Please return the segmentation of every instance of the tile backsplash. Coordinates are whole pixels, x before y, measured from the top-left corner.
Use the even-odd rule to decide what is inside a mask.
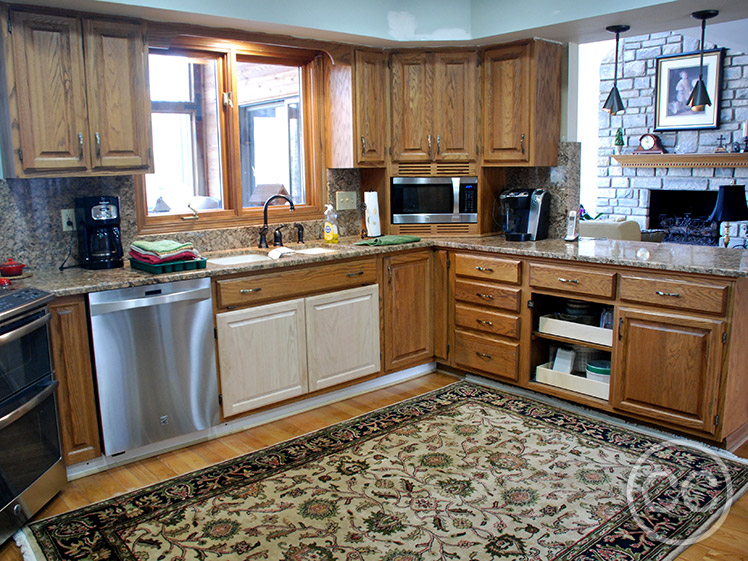
[[[27,264],[30,270],[60,267],[71,244],[71,233],[62,231],[60,209],[74,208],[74,198],[83,196],[102,195],[118,196],[120,200],[122,240],[125,248],[137,237],[145,239],[176,239],[180,241],[192,241],[199,250],[204,252],[253,246],[257,244],[259,228],[255,226],[146,236],[137,236],[134,183],[132,175],[112,177],[74,178],[0,179],[0,223],[4,234],[0,240],[0,260],[14,259]],[[356,192],[359,205],[360,175],[356,169],[330,169],[328,173],[328,201],[334,204],[335,192],[341,190]],[[359,234],[360,228],[360,212],[356,210],[338,212],[341,235],[347,236]],[[306,240],[322,239],[322,220],[304,222]],[[78,236],[73,236],[70,264],[78,262]],[[288,232],[285,238],[296,240],[296,232]]]

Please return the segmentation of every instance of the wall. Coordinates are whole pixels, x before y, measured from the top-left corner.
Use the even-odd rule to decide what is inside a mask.
[[[611,158],[615,133],[618,127],[623,127],[626,143],[623,152],[629,153],[638,146],[639,137],[644,133],[653,132],[656,57],[698,50],[698,40],[671,33],[660,33],[622,39],[623,69],[619,66],[618,86],[626,108],[622,115],[612,116],[600,110],[599,115],[598,182],[597,211],[604,213],[606,217],[634,219],[644,228],[648,227],[648,209],[650,189],[688,190],[717,190],[719,186],[735,180],[743,184],[748,176],[748,168],[622,168]],[[728,49],[724,63],[719,129],[656,133],[669,153],[712,153],[719,144],[718,137],[722,134],[728,142],[744,141],[741,132],[742,123],[748,120],[748,56]],[[612,50],[600,66],[600,108],[604,102],[613,84],[614,54]],[[715,47],[706,41],[707,49]]]
[[[0,259],[5,260],[9,257],[29,265],[29,270],[59,267],[67,254],[71,241],[70,233],[62,231],[60,209],[74,207],[74,198],[95,195],[111,195],[120,197],[121,227],[123,243],[126,248],[137,236],[134,187],[133,176],[116,177],[46,179],[0,179],[0,215],[3,234],[0,238]],[[209,230],[139,237],[143,239],[175,239],[181,241],[192,241],[201,252],[256,246],[258,242],[258,226]],[[339,190],[360,192],[360,176],[358,170],[328,170],[328,201],[334,202],[335,192]],[[360,229],[360,212],[355,210],[339,212],[340,231],[343,236],[359,235]],[[304,222],[306,240],[319,240],[322,236],[322,220]],[[68,264],[78,263],[78,237],[72,237],[72,256]],[[290,228],[284,231],[284,239],[296,241],[296,232]],[[288,223],[293,225],[293,217],[289,216]]]

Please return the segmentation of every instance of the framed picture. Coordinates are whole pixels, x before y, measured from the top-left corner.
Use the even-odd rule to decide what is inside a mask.
[[[719,114],[723,61],[725,49],[704,50],[703,69],[703,78],[712,106],[706,105],[703,111],[692,111],[687,102],[699,77],[699,68],[700,52],[694,52],[657,57],[656,62],[655,122],[654,131],[700,129],[716,129],[719,125]]]

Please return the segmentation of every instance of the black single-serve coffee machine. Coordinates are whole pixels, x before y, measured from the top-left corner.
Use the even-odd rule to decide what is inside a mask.
[[[502,227],[507,241],[533,241],[547,238],[548,234],[550,207],[550,193],[542,189],[513,189],[500,194]]]
[[[77,198],[75,202],[82,267],[89,269],[105,269],[123,267],[123,252],[121,240],[120,225],[119,198],[114,196],[94,196]]]

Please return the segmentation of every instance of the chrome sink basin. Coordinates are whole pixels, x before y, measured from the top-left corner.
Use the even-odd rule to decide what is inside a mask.
[[[314,247],[310,248],[295,250],[296,253],[307,255],[318,255],[322,254],[333,253],[337,251],[337,249],[328,248],[322,247]]]
[[[266,254],[249,253],[251,254],[246,254],[214,258],[209,258],[207,263],[215,265],[224,266],[239,265],[257,262],[269,261],[271,260]]]

